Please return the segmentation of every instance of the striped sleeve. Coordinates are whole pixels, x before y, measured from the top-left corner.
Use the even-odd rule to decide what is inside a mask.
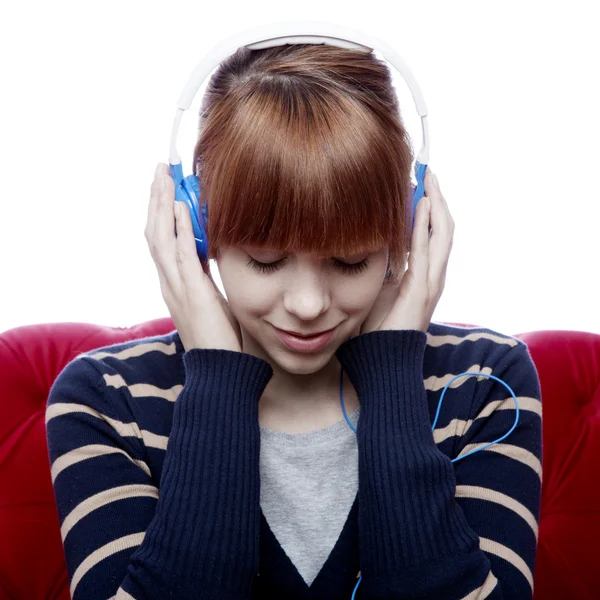
[[[479,546],[490,562],[490,571],[485,581],[474,592],[473,599],[500,598],[507,600],[527,600],[532,598],[541,501],[542,471],[542,418],[541,387],[536,369],[526,344],[520,341],[517,345],[506,351],[489,372],[508,384],[515,394],[519,408],[519,418],[515,429],[503,440],[468,456],[464,456],[506,435],[515,424],[516,410],[515,400],[505,386],[491,378],[479,379],[477,385],[478,392],[474,399],[469,420],[452,423],[456,441],[455,457],[464,457],[454,463],[456,482],[456,500],[470,525],[479,537]]]
[[[258,565],[259,489],[259,450],[258,401],[271,374],[271,365],[251,355],[236,352],[194,349],[183,355],[186,379],[174,407],[172,427],[159,483],[152,475],[135,422],[126,422],[117,407],[127,404],[127,386],[118,373],[100,361],[83,356],[66,365],[52,386],[46,409],[46,432],[51,471],[72,600],[143,599],[208,599],[246,600],[252,597],[252,588]]]
[[[361,536],[361,567],[363,594],[375,600],[442,598],[446,600],[531,600],[541,491],[541,447],[540,390],[538,376],[526,346],[521,343],[506,350],[495,350],[485,371],[507,382],[526,407],[514,432],[503,442],[454,462],[438,448],[432,431],[423,378],[423,363],[427,337],[421,330],[377,331],[354,338],[338,349],[338,356],[358,392],[362,407],[357,432],[359,451],[359,528]],[[463,397],[471,408],[462,427],[455,421],[450,428],[461,433],[457,458],[499,438],[511,428],[515,413],[509,406],[507,388],[492,380],[473,377],[478,384],[464,387],[475,392]],[[475,353],[483,346],[474,344],[466,359],[472,365],[484,359]],[[454,394],[451,399],[456,402],[461,394]]]

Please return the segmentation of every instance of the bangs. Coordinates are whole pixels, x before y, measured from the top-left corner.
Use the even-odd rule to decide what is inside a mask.
[[[202,193],[201,202],[207,202],[209,258],[215,258],[219,248],[230,246],[257,246],[278,252],[297,252],[316,253],[322,256],[345,256],[366,251],[373,252],[385,247],[401,251],[406,248],[407,206],[413,150],[398,113],[382,109],[368,94],[350,94],[332,82],[315,79],[278,77],[276,86],[270,76],[238,84],[215,106],[196,147],[195,160]]]

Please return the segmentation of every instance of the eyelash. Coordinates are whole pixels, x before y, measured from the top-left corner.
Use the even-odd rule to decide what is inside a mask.
[[[365,259],[355,264],[347,264],[334,258],[333,260],[336,267],[346,273],[355,275],[365,270],[369,264],[369,260]],[[264,263],[257,261],[250,256],[247,265],[262,273],[272,273],[278,269],[284,259],[282,259],[273,263]]]

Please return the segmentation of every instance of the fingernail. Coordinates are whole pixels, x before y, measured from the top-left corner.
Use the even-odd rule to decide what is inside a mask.
[[[158,163],[155,170],[155,178],[160,178],[164,177],[162,164],[160,163]]]

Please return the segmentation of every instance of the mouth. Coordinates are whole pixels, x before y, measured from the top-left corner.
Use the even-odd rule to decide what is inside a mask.
[[[316,333],[305,334],[288,330],[284,330],[279,328],[275,328],[282,332],[298,338],[308,339],[309,338],[313,338],[322,335],[331,331],[336,328],[335,327],[328,330],[324,330]]]
[[[306,353],[315,352],[321,349],[329,343],[334,333],[337,326],[331,329],[310,335],[302,334],[296,332],[292,332],[280,329],[273,326],[281,342],[288,348],[295,351]]]

